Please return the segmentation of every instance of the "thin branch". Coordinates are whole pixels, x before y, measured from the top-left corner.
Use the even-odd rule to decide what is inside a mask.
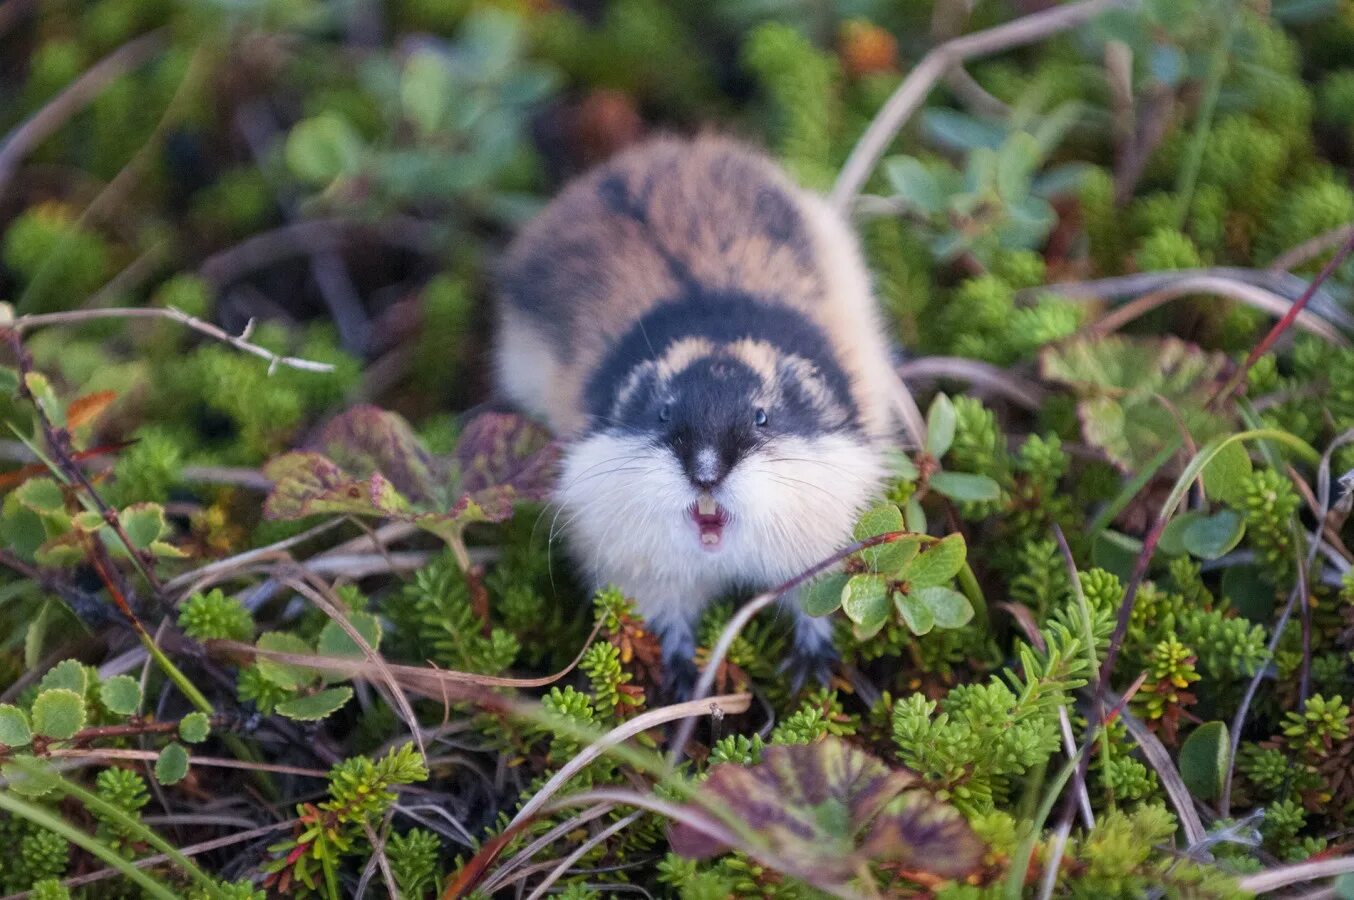
[[[1251,350],[1245,361],[1213,399],[1212,403],[1225,401],[1243,384],[1249,370],[1263,354],[1269,350],[1278,339],[1293,323],[1322,285],[1354,250],[1354,230],[1325,265],[1303,294],[1295,301],[1290,309],[1260,342]]]
[[[1051,293],[1076,299],[1096,299],[1111,302],[1121,301],[1168,288],[1181,280],[1201,277],[1226,279],[1262,288],[1287,300],[1296,300],[1311,287],[1309,280],[1281,271],[1223,266],[1142,273],[1084,281],[1049,284],[1017,292],[1017,300],[1024,300]],[[1326,290],[1318,288],[1311,301],[1312,309],[1337,327],[1346,330],[1354,330],[1354,317]]]
[[[898,374],[905,382],[934,380],[949,378],[963,381],[1002,396],[1029,410],[1038,410],[1049,392],[1037,382],[1016,375],[1008,370],[980,361],[962,357],[929,356],[908,360],[897,367]]]
[[[1323,859],[1274,868],[1247,876],[1240,880],[1239,886],[1242,890],[1258,894],[1276,890],[1291,885],[1323,878],[1333,877],[1354,872],[1354,856],[1345,856],[1332,859]]]
[[[1294,306],[1293,302],[1260,287],[1216,276],[1195,276],[1181,279],[1163,288],[1138,298],[1117,308],[1089,326],[1087,332],[1099,337],[1112,333],[1130,322],[1170,301],[1191,295],[1204,293],[1217,295],[1233,299],[1280,318],[1288,314]],[[1338,346],[1349,346],[1349,340],[1338,330],[1323,318],[1310,311],[1300,310],[1295,320],[1297,326]]]
[[[1354,235],[1354,222],[1336,228],[1314,237],[1295,246],[1274,259],[1268,267],[1272,270],[1289,271],[1328,251],[1338,247]]]
[[[528,896],[526,900],[540,900],[559,878],[563,877],[571,867],[589,851],[632,824],[643,815],[644,811],[638,811],[627,815],[583,842],[571,853],[564,857]]]
[[[963,61],[1026,45],[1077,27],[1105,11],[1130,5],[1134,0],[1084,0],[1023,17],[1008,23],[951,40],[929,51],[889,98],[856,144],[841,171],[829,197],[833,206],[842,213],[848,213],[861,189],[897,134],[913,113],[921,106],[937,81]]]
[[[209,757],[194,754],[191,758],[191,765],[279,773],[321,779],[327,779],[328,771],[288,765],[257,762],[226,757]],[[100,761],[117,760],[128,760],[150,762],[156,761],[162,755],[157,751],[110,748],[58,748],[50,751],[47,755],[53,758]]]
[[[21,160],[30,152],[63,126],[69,119],[91,102],[113,81],[150,60],[165,44],[166,31],[162,29],[147,33],[126,43],[93,65],[11,132],[0,145],[0,194],[5,190]]]
[[[77,324],[102,319],[160,318],[175,321],[201,333],[268,361],[270,375],[280,366],[312,372],[332,372],[336,367],[332,364],[280,355],[247,340],[253,329],[253,320],[248,324],[240,335],[233,335],[213,324],[183,312],[173,307],[138,307],[128,308],[87,309],[62,312],[23,315],[12,320],[6,327],[18,335],[37,327]]]

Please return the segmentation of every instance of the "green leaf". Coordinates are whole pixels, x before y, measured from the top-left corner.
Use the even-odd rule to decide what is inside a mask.
[[[155,779],[162,785],[166,786],[176,784],[188,774],[190,757],[188,749],[178,742],[171,742],[164,747],[156,761],[154,768]]]
[[[128,675],[119,675],[104,680],[99,687],[101,703],[108,711],[118,715],[129,716],[136,712],[141,702],[142,694],[139,682]]]
[[[41,797],[49,793],[61,783],[61,777],[50,760],[25,754],[16,757],[13,762],[0,764],[0,776],[6,780],[6,790],[12,790],[21,796],[33,799]]]
[[[320,633],[316,651],[321,655],[362,658],[365,653],[337,621],[327,621]],[[349,614],[349,622],[353,627],[373,649],[378,649],[382,636],[382,629],[379,619],[373,614],[363,611],[356,611]]]
[[[936,627],[944,629],[958,628],[968,623],[974,615],[973,607],[967,597],[951,588],[943,586],[932,586],[913,590],[910,595],[927,608],[931,613]]]
[[[206,740],[210,733],[210,719],[204,712],[194,712],[186,715],[179,722],[178,732],[180,739],[189,744],[196,744]]]
[[[11,704],[0,704],[0,744],[13,748],[27,746],[31,741],[32,734],[28,718],[24,711],[20,708]]]
[[[963,567],[966,557],[966,543],[963,535],[957,532],[923,547],[919,555],[908,564],[900,574],[900,580],[906,581],[912,589],[948,584]]]
[[[13,396],[17,391],[19,384],[19,373],[17,369],[7,366],[0,366],[0,394],[7,396]],[[12,308],[7,303],[0,306],[8,308],[8,319],[4,312],[0,309],[0,325],[7,325],[12,319]]]
[[[72,516],[71,521],[72,526],[85,533],[94,533],[108,526],[102,514],[95,510],[84,510]]]
[[[401,79],[400,90],[401,104],[405,115],[423,135],[435,132],[441,122],[447,107],[452,87],[451,74],[441,54],[433,50],[421,49],[412,54],[405,65]]]
[[[1223,509],[1212,515],[1197,519],[1186,528],[1182,536],[1182,543],[1185,549],[1194,556],[1208,560],[1218,559],[1236,547],[1245,535],[1245,523],[1240,513],[1231,509]]]
[[[38,404],[56,428],[61,428],[65,426],[65,411],[49,381],[45,376],[37,372],[28,372],[24,377],[25,384]]]
[[[873,574],[859,574],[850,578],[842,594],[842,608],[851,620],[865,630],[877,630],[887,619],[889,614],[888,581],[884,576]]]
[[[941,393],[935,396],[928,411],[927,420],[926,452],[939,461],[952,446],[957,424],[957,414],[951,401],[945,394]]]
[[[293,127],[287,138],[284,153],[288,167],[301,179],[316,184],[323,184],[356,171],[360,165],[364,149],[362,140],[345,119],[334,113],[324,113],[318,116],[303,120]]]
[[[1187,552],[1184,545],[1185,532],[1204,516],[1204,512],[1190,511],[1178,515],[1171,519],[1163,529],[1158,542],[1158,551],[1170,556],[1180,556]]]
[[[1079,398],[1077,409],[1086,441],[1104,450],[1113,462],[1126,471],[1138,471],[1162,449],[1179,438],[1182,425],[1199,444],[1229,430],[1230,420],[1208,406],[1218,377],[1230,363],[1223,353],[1209,353],[1176,338],[1133,338],[1117,335],[1098,339],[1081,338],[1049,346],[1040,354],[1041,371],[1045,378],[1070,386]]]
[[[317,721],[325,718],[337,711],[349,701],[353,694],[353,688],[346,686],[341,686],[320,691],[316,693],[286,701],[277,705],[276,712],[297,721]]]
[[[76,659],[65,659],[49,669],[39,683],[39,691],[59,688],[69,690],[83,697],[88,691],[88,669]]]
[[[86,719],[85,701],[82,695],[64,688],[55,688],[41,691],[34,701],[32,709],[32,726],[35,733],[57,740],[65,740],[71,738],[84,726]]]
[[[908,205],[930,217],[941,213],[946,208],[946,197],[939,179],[919,160],[911,156],[899,155],[885,160],[882,167],[885,175],[898,198]]]
[[[931,476],[928,483],[933,490],[956,501],[967,502],[986,502],[1000,499],[1000,485],[989,476],[978,474],[938,471]]]
[[[903,451],[896,449],[891,449],[887,452],[888,468],[893,478],[914,483],[919,477],[919,471],[913,460]]]
[[[803,596],[803,608],[808,615],[818,617],[829,615],[841,607],[843,591],[850,577],[845,573],[831,573],[815,580],[806,587]]]
[[[1193,795],[1202,800],[1212,800],[1219,797],[1226,777],[1229,748],[1229,736],[1227,726],[1222,721],[1213,721],[1202,724],[1192,732],[1182,745],[1179,754],[1179,768],[1182,779]]]
[[[64,496],[61,486],[53,479],[48,477],[35,477],[23,482],[14,492],[19,503],[32,512],[45,516],[66,515]]]
[[[118,516],[122,525],[134,547],[139,550],[145,550],[165,534],[168,528],[163,507],[153,503],[138,503],[124,508]]]
[[[908,499],[904,507],[904,514],[907,530],[917,534],[925,534],[928,529],[928,525],[924,510],[915,495]]]
[[[900,538],[892,542],[881,544],[861,550],[856,555],[871,571],[889,573],[897,571],[915,554],[920,538]],[[873,507],[864,513],[853,532],[853,538],[857,541],[904,530],[903,516],[895,504],[884,503]]]
[[[1253,467],[1251,459],[1243,444],[1240,441],[1224,445],[1202,470],[1202,477],[1206,494],[1211,498],[1235,505],[1244,504],[1245,490],[1245,479],[1251,474]]]
[[[903,622],[913,634],[922,635],[929,633],[935,626],[935,618],[932,609],[914,594],[895,591],[893,595],[894,604]]]
[[[758,765],[748,767],[727,763],[715,766],[693,795],[689,803],[704,814],[735,820],[753,858],[791,867],[787,873],[819,888],[840,888],[857,876],[864,865],[879,864],[926,872],[945,878],[962,879],[980,867],[985,848],[958,810],[940,801],[928,791],[917,787],[918,776],[904,770],[893,770],[871,755],[833,736],[811,744],[767,747]],[[732,848],[683,822],[669,828],[670,845],[677,854],[690,858],[707,858]]]
[[[291,690],[299,689],[313,682],[317,677],[317,673],[312,669],[278,662],[259,656],[255,660],[260,673],[267,680],[280,687]],[[261,649],[296,654],[313,655],[313,648],[298,636],[285,632],[267,632],[260,635],[255,645]]]

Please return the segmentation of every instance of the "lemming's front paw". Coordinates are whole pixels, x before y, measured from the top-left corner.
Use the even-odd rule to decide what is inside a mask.
[[[787,676],[789,680],[788,684],[792,693],[798,693],[806,681],[827,687],[831,683],[834,667],[838,661],[838,656],[831,643],[819,643],[808,645],[795,645],[778,668],[779,672]]]
[[[665,657],[663,662],[664,668],[664,678],[662,687],[663,697],[670,703],[684,702],[692,697],[700,672],[691,656],[675,655]]]

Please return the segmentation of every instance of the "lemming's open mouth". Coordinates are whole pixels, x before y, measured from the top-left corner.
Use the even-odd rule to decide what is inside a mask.
[[[728,521],[728,514],[708,492],[702,492],[695,503],[689,508],[688,513],[698,530],[700,542],[703,548],[712,551],[717,549],[722,541],[723,531]]]

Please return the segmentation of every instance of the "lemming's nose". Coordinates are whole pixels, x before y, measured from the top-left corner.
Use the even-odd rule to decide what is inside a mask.
[[[719,454],[715,448],[707,446],[700,449],[688,458],[686,467],[686,474],[693,485],[702,490],[711,490],[720,483],[727,472]]]

